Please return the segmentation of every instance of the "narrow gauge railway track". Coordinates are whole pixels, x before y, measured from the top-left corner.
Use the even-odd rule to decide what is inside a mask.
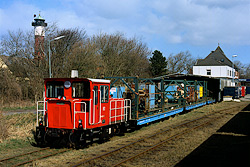
[[[21,154],[6,158],[0,160],[0,166],[13,166],[11,167],[19,166],[34,162],[34,161],[39,160],[53,156],[61,153],[69,151],[69,149],[59,149],[61,150],[55,149],[51,149],[48,147],[28,152]]]
[[[83,161],[77,163],[72,167],[81,166],[118,166],[139,156],[145,153],[155,149],[163,145],[169,141],[174,140],[186,134],[190,133],[196,129],[206,126],[212,122],[221,118],[226,114],[232,114],[236,108],[241,107],[237,105],[233,107],[216,111],[215,112],[183,123],[163,130],[152,135],[145,137],[133,142],[129,141],[130,143],[114,149],[111,151],[105,153]],[[171,133],[172,129],[181,129],[176,133]]]

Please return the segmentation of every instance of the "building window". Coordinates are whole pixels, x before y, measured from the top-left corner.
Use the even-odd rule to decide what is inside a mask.
[[[211,75],[211,69],[207,69],[207,75]]]

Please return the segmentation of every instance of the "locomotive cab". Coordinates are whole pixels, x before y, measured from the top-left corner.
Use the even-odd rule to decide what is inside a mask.
[[[52,128],[75,129],[80,128],[86,129],[95,127],[98,123],[103,125],[107,124],[107,120],[105,112],[109,110],[108,100],[109,102],[109,91],[110,81],[108,80],[73,79],[69,80],[57,80],[45,80],[46,90],[47,111],[48,121],[47,127]],[[87,121],[89,122],[87,125]]]
[[[65,139],[73,143],[83,140],[85,144],[87,137],[91,142],[93,139],[93,134],[95,131],[99,134],[104,134],[106,136],[114,131],[113,125],[119,125],[128,120],[128,116],[131,111],[130,107],[131,103],[128,100],[111,98],[109,93],[110,87],[110,81],[102,79],[72,78],[49,78],[44,80],[45,89],[45,93],[44,101],[38,102],[37,117],[37,124],[35,140],[39,143],[49,143],[58,139]],[[43,109],[39,109],[41,104],[43,104]]]

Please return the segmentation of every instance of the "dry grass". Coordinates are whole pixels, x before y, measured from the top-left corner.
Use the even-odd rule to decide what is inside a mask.
[[[16,102],[9,103],[5,103],[0,106],[0,111],[7,111],[21,109],[27,109],[34,108],[36,107],[36,103],[29,101],[14,101]]]
[[[2,143],[7,140],[17,139],[26,140],[27,137],[32,138],[33,138],[31,130],[34,129],[35,125],[36,116],[32,113],[21,113],[20,111],[28,110],[32,109],[36,107],[36,104],[32,102],[28,101],[18,101],[14,103],[7,103],[0,107],[0,143]],[[18,110],[21,114],[2,115],[8,113],[12,113],[13,111],[17,112]]]
[[[5,119],[2,113],[0,111],[0,143],[1,143],[9,136],[8,127]]]
[[[102,150],[110,150],[112,146],[116,146],[117,144],[126,143],[127,140],[134,141],[138,139],[143,136],[147,136],[161,129],[169,127],[180,123],[185,122],[190,119],[215,112],[224,108],[229,108],[234,106],[238,104],[233,102],[222,102],[218,103],[209,105],[191,111],[191,112],[181,115],[177,115],[167,120],[163,121],[143,127],[135,132],[127,133],[123,137],[117,136],[113,137],[110,141],[103,144],[94,144],[88,148],[78,150],[74,150],[49,158],[35,162],[35,165],[40,166],[58,166],[73,165],[72,162],[77,162],[82,159],[86,159],[90,158],[94,156],[93,154],[98,154],[103,153]],[[183,141],[179,140],[179,143],[173,143],[173,150],[166,150],[162,152],[156,153],[155,160],[159,161],[151,161],[159,163],[149,164],[152,166],[162,165],[165,166],[172,166],[178,162],[195,148],[198,146],[212,134],[216,128],[212,128],[208,130],[196,131],[197,134],[195,138],[190,136],[190,139],[186,139]],[[29,113],[27,114],[17,114],[9,116],[5,116],[5,121],[10,125],[8,129],[10,135],[5,140],[26,140],[27,137],[33,137],[31,133],[31,129],[35,128],[35,114]],[[131,166],[145,166],[145,162],[141,162],[135,161]],[[218,128],[230,119],[226,117],[224,121],[219,121],[217,127]],[[166,156],[169,163],[166,165]],[[246,103],[241,103],[242,107]],[[149,157],[145,156],[146,159]],[[125,165],[130,166],[130,164]]]
[[[8,116],[6,116],[9,126],[10,125],[8,129],[10,134],[8,139],[23,139],[23,140],[27,138],[27,137],[31,138],[33,137],[32,134],[31,130],[35,128],[36,118],[35,114],[31,113],[26,113],[24,114],[16,114]]]
[[[131,141],[135,141],[144,136],[148,136],[152,134],[152,132],[156,132],[173,125],[179,124],[188,120],[196,118],[223,109],[233,107],[239,103],[232,102],[223,102],[209,105],[193,110],[192,111],[182,115],[177,115],[172,117],[167,120],[152,124],[149,126],[142,127],[141,129],[130,133],[126,133],[124,137],[117,136],[113,137],[110,141],[103,144],[95,144],[87,148],[79,150],[75,150],[53,157],[48,158],[45,160],[40,160],[36,162],[36,166],[69,166],[74,164],[71,162],[79,162],[80,160],[92,158],[95,155],[101,154],[105,151],[111,150],[110,146],[111,147],[115,147],[119,144],[126,143],[127,140]],[[167,148],[166,150],[159,150],[155,152],[155,156],[150,155],[150,157],[147,156],[147,154],[135,160],[134,163],[123,165],[126,166],[173,166],[203,142],[213,133],[227,121],[233,116],[231,115],[227,116],[229,117],[225,117],[223,121],[221,120],[216,123],[217,128],[212,126],[207,129],[199,130],[195,131],[196,135],[188,137],[188,139],[181,139],[176,142],[171,143],[172,147],[171,149]],[[243,107],[246,103],[241,103]]]
[[[34,142],[32,130],[35,126],[34,127],[36,118],[35,114],[29,113],[22,113],[24,114],[3,115],[0,116],[0,134],[2,134],[5,130],[5,137],[0,139],[0,159],[13,156],[14,155],[29,151],[33,149],[33,148],[30,142]]]
[[[3,143],[0,146],[4,147],[5,146],[16,145],[16,143],[20,143],[20,144],[24,141],[28,142],[27,141],[27,137],[29,140],[33,140],[33,135],[32,130],[34,130],[36,124],[36,118],[35,114],[31,113],[20,114],[16,114],[4,116],[4,115],[0,113],[0,143]],[[1,150],[0,152],[1,154]]]

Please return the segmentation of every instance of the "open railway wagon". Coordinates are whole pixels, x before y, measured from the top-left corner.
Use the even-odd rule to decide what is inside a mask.
[[[97,140],[103,141],[112,136],[151,122],[188,110],[214,102],[207,97],[207,81],[168,80],[164,79],[142,79],[135,77],[110,77],[103,79],[77,78],[48,78],[44,80],[44,100],[37,103],[37,124],[35,138],[38,145],[57,145],[84,146]]]
[[[106,79],[111,79],[111,89],[112,90],[118,93],[114,94],[118,97],[131,100],[131,111],[130,120],[126,123],[131,127],[135,127],[139,125],[143,125],[161,119],[168,117],[175,114],[180,113],[186,110],[190,110],[201,106],[215,102],[216,101],[208,96],[207,83],[209,81],[186,80],[174,79],[154,78],[150,78],[124,77],[106,77]]]

